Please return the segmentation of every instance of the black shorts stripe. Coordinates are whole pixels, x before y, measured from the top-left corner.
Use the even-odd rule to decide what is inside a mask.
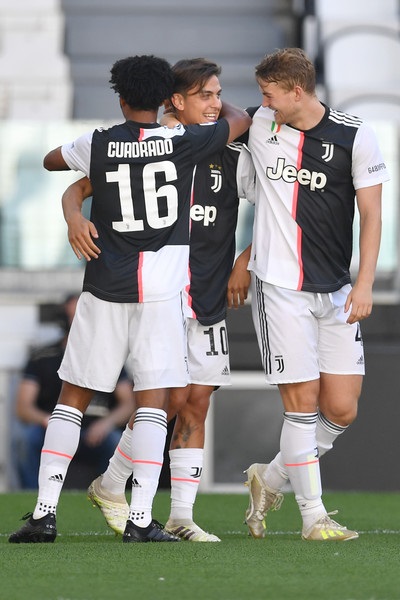
[[[261,358],[265,373],[268,375],[272,373],[272,364],[270,346],[269,341],[268,324],[265,306],[265,299],[262,287],[264,283],[255,275],[256,302],[259,324],[259,331],[260,329],[259,340]]]

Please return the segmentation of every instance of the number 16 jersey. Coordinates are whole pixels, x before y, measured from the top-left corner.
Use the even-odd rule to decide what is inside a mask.
[[[222,118],[216,124],[186,126],[179,125],[172,130],[155,124],[145,124],[128,121],[105,130],[95,130],[62,147],[62,154],[69,168],[84,172],[91,180],[93,195],[90,219],[96,227],[99,237],[96,242],[101,251],[99,257],[87,262],[82,289],[103,300],[115,302],[141,302],[165,300],[178,294],[188,282],[189,228],[189,212],[196,163],[211,153],[225,147],[229,133],[229,124]]]

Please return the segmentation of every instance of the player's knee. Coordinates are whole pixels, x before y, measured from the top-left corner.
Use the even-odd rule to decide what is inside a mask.
[[[342,427],[346,427],[352,424],[355,420],[357,416],[357,406],[350,407],[346,407],[346,409],[339,410],[329,411],[324,412],[324,415],[333,423]],[[330,414],[326,414],[326,412],[330,412]]]
[[[347,411],[343,417],[344,423],[337,423],[340,425],[344,427],[351,425],[355,420],[357,418],[357,414],[358,412],[357,407],[353,407],[353,408]]]
[[[170,420],[183,410],[187,403],[189,395],[189,385],[185,388],[175,388],[171,390],[169,397],[168,420]]]

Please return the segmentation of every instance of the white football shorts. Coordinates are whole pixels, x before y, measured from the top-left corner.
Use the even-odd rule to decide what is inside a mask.
[[[180,294],[171,299],[157,302],[137,303],[123,303],[109,302],[99,299],[88,292],[83,292],[79,299],[70,332],[64,357],[58,373],[61,379],[79,386],[99,391],[110,392],[114,390],[123,365],[133,377],[135,390],[143,390],[186,386],[189,382],[186,351],[186,336]]]
[[[319,379],[320,373],[339,374],[344,375],[349,374],[365,375],[363,343],[359,323],[351,324],[346,323],[349,313],[344,313],[344,305],[352,286],[346,285],[337,291],[329,293],[315,293],[292,290],[275,286],[262,281],[252,273],[252,314],[267,382],[271,384],[294,383]]]
[[[227,385],[231,384],[228,340],[227,333],[227,329],[225,320],[213,325],[203,326],[196,319],[187,318],[187,327],[188,361],[189,368],[190,382],[195,384],[215,386]]]

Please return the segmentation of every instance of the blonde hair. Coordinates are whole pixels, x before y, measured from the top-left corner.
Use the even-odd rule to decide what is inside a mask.
[[[279,83],[284,89],[289,90],[293,89],[296,85],[300,86],[306,93],[315,94],[316,76],[315,67],[302,49],[298,48],[284,48],[276,51],[265,56],[261,62],[255,68],[255,73],[257,81],[262,81]]]

